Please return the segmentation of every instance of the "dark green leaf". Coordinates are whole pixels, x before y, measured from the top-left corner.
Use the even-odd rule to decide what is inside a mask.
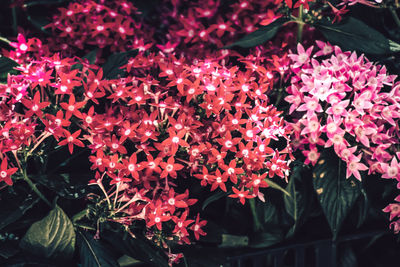
[[[68,217],[60,207],[56,206],[45,218],[35,223],[30,227],[21,241],[20,246],[23,249],[35,255],[47,258],[62,259],[69,259],[73,256],[75,245],[75,233],[73,225]]]
[[[257,232],[249,236],[249,246],[255,248],[259,248],[271,246],[276,244],[280,242],[285,238],[284,233],[282,227],[279,226],[281,225],[271,224],[266,224],[265,227],[267,227],[269,231],[265,232]]]
[[[36,180],[41,184],[46,187],[52,190],[58,195],[64,198],[71,199],[77,199],[82,198],[86,196],[90,189],[87,182],[94,176],[90,173],[62,173],[60,174],[51,174],[45,175],[35,176],[35,180]]]
[[[6,57],[0,57],[0,73],[1,77],[6,78],[8,73],[13,70],[14,67],[18,66],[18,63],[17,63],[11,59]]]
[[[291,196],[289,192],[282,187],[281,186],[270,179],[266,178],[265,181],[268,183],[269,187],[276,189],[282,192],[286,195],[290,197]]]
[[[6,240],[8,241],[4,241],[0,242],[0,256],[5,259],[7,259],[11,257],[16,255],[19,251],[18,242],[15,240],[11,240],[13,241]]]
[[[311,185],[307,183],[307,177],[302,178],[304,167],[295,165],[292,170],[292,171],[287,188],[288,193],[289,192],[290,196],[284,194],[284,203],[286,212],[291,216],[294,222],[293,225],[287,234],[287,237],[291,237],[302,223],[304,223],[307,214],[312,206],[312,194],[311,190],[313,190]]]
[[[97,49],[94,50],[85,55],[82,59],[87,59],[89,63],[90,64],[94,64],[96,60],[97,56]],[[82,70],[83,65],[79,63],[74,65],[71,68],[72,70],[77,69]]]
[[[102,240],[97,240],[93,238],[93,235],[85,232],[78,231],[77,240],[79,251],[80,258],[82,267],[114,267],[112,266],[118,267],[119,265],[116,258],[110,251],[110,249],[105,246],[102,242]]]
[[[361,190],[361,183],[353,177],[346,179],[346,163],[340,160],[334,152],[330,149],[326,149],[322,154],[318,162],[314,168],[313,178],[314,188],[317,193],[322,208],[330,226],[334,238],[335,240],[345,218],[360,194]]]
[[[71,2],[71,0],[38,0],[36,1],[32,1],[25,4],[26,7],[29,7],[39,5],[56,5],[61,4],[65,2]]]
[[[223,197],[228,195],[228,193],[223,191],[219,191],[219,192],[213,194],[204,201],[202,206],[202,210],[203,210],[210,204],[218,200]]]
[[[114,54],[109,57],[102,67],[103,69],[103,77],[106,79],[114,79],[124,74],[124,69],[123,71],[120,67],[126,64],[127,63],[129,58],[134,56],[138,53],[135,49],[130,51],[124,52]]]
[[[28,15],[27,17],[28,21],[30,21],[32,25],[44,33],[45,33],[48,35],[50,35],[50,32],[44,28],[47,25],[51,23],[51,22],[47,17],[41,16],[34,16]]]
[[[357,259],[355,254],[352,248],[349,244],[345,244],[339,251],[339,266],[344,267],[357,267]]]
[[[330,22],[318,23],[313,25],[320,30],[327,40],[339,46],[344,50],[357,51],[374,55],[382,55],[400,51],[400,44],[388,39],[381,33],[370,27],[363,22],[350,16],[349,18],[340,23],[333,24]]]
[[[136,259],[158,267],[168,266],[168,261],[161,249],[157,247],[151,243],[144,237],[137,233],[135,239],[128,235],[124,236],[120,233],[116,233],[108,231],[102,232],[102,238],[106,239],[111,245],[112,243],[113,248],[124,254]]]
[[[270,25],[260,27],[259,29],[249,34],[232,44],[226,46],[223,48],[231,48],[235,46],[243,47],[244,48],[248,48],[256,46],[262,44],[267,41],[274,37],[275,35],[283,24],[289,21],[288,19],[284,18],[280,18],[269,24]]]
[[[25,196],[24,200],[14,199],[6,199],[2,200],[2,207],[0,211],[0,229],[2,229],[8,225],[15,222],[16,221],[22,217],[25,213],[27,211],[35,205],[40,199],[35,195],[30,194],[26,196]]]
[[[222,237],[222,243],[218,246],[221,247],[244,247],[248,246],[249,240],[248,236],[240,236],[227,234],[223,234]]]
[[[365,221],[367,217],[369,209],[369,202],[366,193],[364,189],[361,189],[361,193],[354,206],[357,210],[356,215],[357,213],[357,223],[356,227],[358,228],[362,226],[362,225]]]

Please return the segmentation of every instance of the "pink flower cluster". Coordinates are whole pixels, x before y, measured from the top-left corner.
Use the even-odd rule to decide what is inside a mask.
[[[329,44],[317,41],[320,50],[311,58],[313,46],[305,50],[299,43],[297,54],[289,54],[292,61],[291,68],[295,74],[288,89],[289,96],[284,99],[291,104],[289,113],[294,113],[295,121],[292,125],[298,144],[307,158],[305,162],[314,164],[318,161],[319,149],[333,146],[336,153],[347,165],[347,178],[353,175],[361,181],[360,171],[369,169],[369,173],[381,173],[384,178],[400,179],[395,151],[398,134],[398,124],[400,116],[399,90],[399,84],[393,84],[395,77],[387,74],[386,69],[367,60],[363,55],[357,57],[356,53],[342,52],[339,47],[333,47]],[[325,56],[319,60],[318,56]],[[363,160],[368,166],[360,162]]]
[[[290,54],[291,61],[291,68],[295,75],[291,81],[291,85],[287,90],[289,94],[285,99],[290,105],[289,113],[294,117],[292,125],[296,145],[302,152],[306,158],[305,162],[314,165],[318,160],[321,150],[332,146],[338,157],[346,163],[347,167],[346,174],[347,179],[353,175],[356,179],[361,180],[360,171],[368,170],[368,174],[375,173],[381,174],[384,179],[396,179],[400,183],[400,153],[397,152],[399,145],[400,99],[400,84],[394,82],[395,76],[387,74],[386,68],[372,63],[362,55],[358,56],[354,53],[341,51],[340,47],[317,41],[319,50],[313,55],[313,46],[306,50],[299,44],[297,48],[297,53]],[[391,204],[384,211],[391,211],[391,219],[397,217],[400,213],[394,214]]]

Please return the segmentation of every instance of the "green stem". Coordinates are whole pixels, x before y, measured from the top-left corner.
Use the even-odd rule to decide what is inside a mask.
[[[22,168],[20,168],[23,178],[37,195],[47,204],[51,207],[53,207],[53,206],[41,192],[40,192],[35,183],[33,183],[31,179],[28,176],[26,171],[26,167]],[[26,151],[24,154],[24,165],[22,166],[26,166],[27,159],[28,157]],[[16,158],[18,162],[18,158],[16,156]]]
[[[75,221],[74,226],[79,227],[83,229],[96,231],[96,228],[86,225],[77,223]]]
[[[400,28],[400,20],[395,9],[393,7],[389,7],[389,9],[394,20],[397,26]]]
[[[23,172],[23,178],[28,184],[37,195],[47,204],[51,207],[53,207],[52,205],[47,199],[38,189],[36,185],[32,182],[27,175],[25,169]]]
[[[71,220],[72,220],[73,224],[74,223],[85,217],[87,217],[88,213],[89,213],[89,209],[87,208],[83,210],[73,216]]]
[[[258,231],[260,228],[261,230],[261,224],[258,218],[258,216],[256,211],[255,200],[253,199],[249,199],[250,207],[253,219],[253,223],[254,225],[255,231]]]
[[[8,38],[2,37],[0,36],[0,41],[6,43],[6,44],[10,44],[12,42],[7,39]]]
[[[303,5],[300,5],[299,10],[298,19],[297,17],[298,23],[298,28],[297,37],[297,41],[299,44],[302,40],[303,29],[304,25],[303,18]]]

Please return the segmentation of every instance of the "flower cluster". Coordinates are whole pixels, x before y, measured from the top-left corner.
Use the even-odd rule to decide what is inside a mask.
[[[243,71],[238,67],[227,67],[215,61],[203,60],[189,64],[186,59],[162,54],[139,54],[122,67],[127,75],[114,79],[106,79],[107,75],[102,69],[83,60],[62,58],[57,54],[41,57],[32,44],[42,44],[34,40],[26,40],[21,34],[17,42],[12,44],[20,54],[9,53],[22,64],[17,69],[22,73],[8,76],[8,83],[0,86],[1,104],[1,180],[12,185],[12,177],[19,169],[22,175],[28,175],[19,167],[26,164],[26,160],[53,138],[59,146],[66,146],[72,155],[79,147],[91,149],[89,160],[95,175],[90,184],[98,185],[103,192],[104,203],[109,211],[107,219],[128,226],[139,220],[145,221],[148,238],[165,247],[167,240],[190,243],[188,229],[192,230],[196,239],[205,234],[202,228],[206,223],[197,216],[196,220],[189,219],[189,208],[198,200],[189,198],[190,190],[179,193],[175,191],[176,180],[192,176],[200,180],[201,186],[210,186],[210,191],[221,189],[244,204],[246,199],[258,197],[264,199],[261,189],[269,186],[267,178],[280,177],[287,180],[291,155],[287,127],[276,108],[270,104],[267,94],[271,92],[276,69],[267,69],[243,58]],[[26,65],[31,53],[35,60]]]
[[[295,142],[306,158],[305,163],[314,165],[318,160],[321,149],[333,147],[338,157],[347,164],[346,177],[353,176],[361,181],[360,171],[382,174],[382,178],[395,179],[400,183],[400,169],[398,148],[399,144],[400,96],[400,83],[394,83],[395,77],[387,74],[386,68],[372,63],[363,56],[357,56],[356,53],[342,52],[339,47],[317,41],[319,51],[312,56],[313,46],[306,50],[299,44],[296,54],[290,54],[292,70],[295,74],[288,89],[289,94],[285,99],[290,105],[289,113],[293,114],[293,126]],[[398,204],[391,204],[384,210],[391,213],[391,219],[399,215],[394,208]]]
[[[88,49],[88,46],[103,48],[107,47],[112,51],[123,51],[133,49],[146,50],[154,44],[150,43],[144,43],[144,37],[153,35],[150,27],[143,27],[138,11],[131,2],[123,0],[113,1],[106,1],[80,0],[82,1],[72,2],[65,8],[59,8],[59,14],[54,15],[51,23],[45,27],[51,29],[56,37],[48,38],[49,46],[54,48],[53,51],[62,51],[64,55],[73,55],[76,50]],[[150,38],[145,39],[150,40]]]
[[[227,5],[219,1],[214,0],[200,1],[173,1],[172,6],[164,5],[161,13],[166,15],[162,18],[162,22],[168,30],[165,40],[166,45],[158,47],[164,52],[167,53],[174,51],[185,53],[185,55],[196,55],[198,58],[215,54],[215,50],[220,48],[239,39],[242,36],[257,30],[260,24],[268,24],[280,16],[277,11],[279,7],[278,1],[272,0],[265,1],[255,0],[241,1]],[[227,56],[228,50],[220,50],[215,56],[216,58]]]

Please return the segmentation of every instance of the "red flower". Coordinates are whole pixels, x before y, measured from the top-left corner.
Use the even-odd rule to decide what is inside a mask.
[[[247,195],[249,194],[249,191],[244,191],[243,188],[240,191],[234,187],[232,187],[234,194],[229,195],[229,197],[234,198],[239,198],[239,200],[243,205],[245,204],[245,200],[248,199],[255,198],[251,195]]]
[[[13,168],[7,169],[7,165],[8,165],[7,161],[7,157],[5,157],[2,162],[0,168],[0,181],[4,181],[6,184],[11,185],[13,184],[11,177],[11,175],[15,173],[18,169],[19,168]]]
[[[168,175],[174,178],[177,178],[177,173],[175,172],[184,168],[184,166],[183,165],[175,163],[175,161],[174,157],[170,157],[167,161],[168,162],[160,162],[160,165],[163,170],[160,176],[162,178],[164,178],[168,176]]]
[[[77,139],[81,132],[81,130],[79,130],[72,134],[69,131],[65,130],[64,129],[64,133],[65,139],[59,142],[58,145],[63,146],[68,144],[68,148],[71,154],[73,153],[73,146],[75,145],[80,147],[84,147],[84,144],[78,139]]]
[[[204,236],[207,234],[200,228],[207,224],[207,221],[203,220],[204,221],[200,221],[199,214],[197,214],[196,220],[194,224],[191,226],[191,230],[193,230],[196,240],[199,240],[200,236],[200,235]]]

